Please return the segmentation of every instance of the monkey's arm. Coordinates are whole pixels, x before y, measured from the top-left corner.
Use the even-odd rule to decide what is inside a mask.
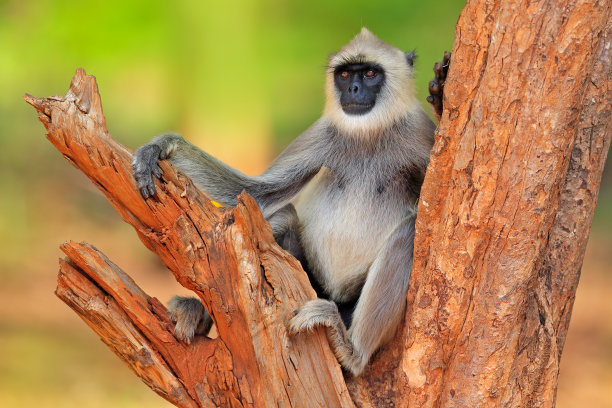
[[[360,374],[375,351],[383,344],[391,339],[404,314],[406,298],[412,266],[414,231],[414,215],[407,218],[391,235],[372,264],[354,312],[350,329],[347,331],[339,313],[336,304],[328,300],[318,299],[310,301],[300,308],[290,322],[290,329],[293,333],[313,328],[318,324],[326,327],[330,343],[341,365],[355,376]]]
[[[135,178],[142,195],[146,198],[156,193],[153,176],[162,177],[157,161],[166,159],[192,179],[197,186],[205,191],[215,200],[226,206],[234,206],[238,195],[244,190],[254,197],[267,217],[288,203],[291,199],[321,167],[324,147],[317,132],[309,129],[292,143],[260,177],[250,177],[234,169],[193,145],[178,134],[168,133],[155,138],[148,144],[140,148],[135,152],[132,163]]]
[[[207,191],[223,204],[228,205],[231,200],[225,197],[233,194],[234,198],[238,195],[249,181],[247,176],[231,168],[207,153],[202,151],[184,139],[180,134],[167,133],[153,139],[150,143],[139,148],[133,155],[132,164],[136,181],[144,199],[156,194],[156,188],[152,176],[161,177],[161,172],[158,165],[158,161],[168,159],[171,163],[184,172],[200,187],[210,187]]]
[[[317,174],[328,158],[330,145],[326,125],[323,121],[318,121],[290,144],[275,160],[263,174],[252,179],[256,187],[246,191],[253,196],[259,205],[266,219],[287,205],[304,186]]]

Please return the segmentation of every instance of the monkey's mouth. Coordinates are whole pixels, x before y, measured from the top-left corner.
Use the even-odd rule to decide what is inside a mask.
[[[343,104],[342,107],[343,111],[347,114],[352,115],[362,115],[369,112],[372,109],[374,105],[373,103],[349,103],[347,104]]]

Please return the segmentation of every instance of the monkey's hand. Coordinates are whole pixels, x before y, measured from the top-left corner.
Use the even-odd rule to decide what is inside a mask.
[[[162,148],[156,144],[150,143],[139,148],[133,155],[132,162],[133,174],[141,194],[145,199],[152,196],[157,192],[153,178],[153,174],[158,178],[160,178],[162,174],[157,162],[161,159]]]
[[[202,304],[198,299],[189,297],[174,296],[168,304],[168,309],[171,319],[176,323],[174,331],[174,335],[180,340],[188,344],[190,344],[196,334],[203,335],[207,334],[211,327],[213,322],[211,317]]]
[[[429,84],[429,91],[430,95],[425,99],[432,105],[432,108],[438,120],[440,119],[443,109],[443,99],[444,87],[450,63],[451,52],[445,51],[442,61],[436,62],[433,69],[435,75],[433,80]]]
[[[354,376],[358,376],[362,372],[368,361],[369,356],[365,356],[353,343],[339,313],[337,306],[334,302],[322,299],[316,299],[308,302],[301,307],[295,312],[295,316],[289,321],[289,330],[291,334],[295,334],[299,332],[312,330],[315,327],[320,325],[326,327],[327,336],[331,346],[338,360],[343,368],[351,372]]]

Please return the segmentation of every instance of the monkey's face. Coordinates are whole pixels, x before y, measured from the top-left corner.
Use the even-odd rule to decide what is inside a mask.
[[[334,70],[334,79],[335,85],[340,94],[340,102],[342,109],[346,114],[353,115],[363,115],[369,112],[375,106],[377,97],[385,81],[385,77],[384,70],[378,65],[366,63],[360,63],[356,64],[345,64],[338,67]]]
[[[327,94],[324,115],[341,133],[352,136],[365,137],[374,137],[387,128],[421,107],[413,88],[413,71],[412,62],[414,55],[407,56],[404,52],[379,39],[363,27],[362,31],[335,54],[330,55],[327,66],[325,88]]]

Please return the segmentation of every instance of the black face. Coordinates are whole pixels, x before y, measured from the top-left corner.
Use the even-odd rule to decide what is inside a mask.
[[[334,72],[335,84],[337,88],[341,93],[340,102],[344,112],[351,115],[362,115],[370,111],[375,105],[377,96],[380,91],[385,80],[384,72],[380,66],[374,64],[362,63],[348,64],[339,66]]]

